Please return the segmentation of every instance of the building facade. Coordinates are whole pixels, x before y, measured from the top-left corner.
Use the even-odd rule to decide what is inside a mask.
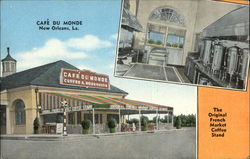
[[[121,131],[121,124],[126,122],[125,115],[134,114],[142,114],[153,113],[158,114],[162,113],[167,114],[171,117],[173,116],[173,108],[171,107],[164,106],[127,99],[125,98],[128,93],[110,84],[108,76],[85,70],[80,70],[72,65],[64,61],[58,61],[23,71],[11,74],[1,78],[1,134],[33,134],[33,123],[36,117],[38,117],[40,121],[40,133],[57,133],[57,123],[63,122],[63,113],[62,102],[66,101],[68,105],[66,109],[67,129],[69,133],[81,133],[81,121],[87,119],[91,121],[92,125],[91,129],[92,133],[100,133],[107,132],[107,121],[113,117],[118,123],[117,131]],[[171,123],[168,125],[171,127]]]

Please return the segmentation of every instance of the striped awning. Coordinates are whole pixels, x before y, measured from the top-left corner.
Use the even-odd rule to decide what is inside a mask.
[[[172,110],[172,107],[149,103],[138,101],[122,98],[107,97],[101,96],[80,95],[76,94],[68,94],[49,92],[41,92],[43,93],[39,93],[39,103],[41,106],[43,111],[44,110],[61,109],[61,102],[65,100],[67,101],[69,106],[72,107],[79,107],[88,105],[92,105],[93,108],[114,108],[114,110],[118,106],[122,108],[139,109],[147,109],[152,110],[156,109],[161,110]]]

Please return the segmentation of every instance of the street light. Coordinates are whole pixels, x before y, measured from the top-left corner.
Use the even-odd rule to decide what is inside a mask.
[[[66,126],[67,120],[66,122],[67,117],[66,112],[66,107],[68,107],[68,102],[65,100],[61,102],[63,110],[63,118],[64,116],[63,125],[63,136],[67,136],[67,130]]]

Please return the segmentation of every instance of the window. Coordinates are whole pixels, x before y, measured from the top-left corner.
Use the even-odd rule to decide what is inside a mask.
[[[15,102],[15,119],[16,125],[25,125],[25,109],[24,109],[25,107],[24,102],[21,100],[19,100]]]
[[[168,35],[167,40],[167,45],[168,47],[183,48],[184,37],[173,35]]]
[[[151,32],[148,33],[149,38],[148,36],[148,42],[149,44],[153,44],[157,45],[164,46],[164,41],[165,35],[161,33]]]
[[[90,114],[84,114],[84,120],[90,120],[92,124],[93,122],[93,118],[92,113]],[[99,122],[99,115],[97,114],[95,114],[95,124],[98,124]]]
[[[10,66],[10,62],[6,62],[6,72],[10,72],[11,70]]]
[[[156,9],[150,14],[149,19],[150,23],[148,25],[147,44],[152,45],[163,47],[180,48],[181,50],[184,46],[184,44],[185,30],[181,29],[180,30],[180,25],[184,26],[184,20],[183,16],[174,10],[170,8],[162,7],[163,8],[158,8]],[[160,22],[159,25],[155,22]],[[176,28],[172,26],[177,25]],[[169,26],[171,23],[171,27]],[[168,23],[163,23],[166,22]]]
[[[100,116],[100,124],[103,124],[103,118],[102,120],[103,117],[101,113]]]
[[[77,114],[77,124],[81,124],[81,111],[78,111]]]
[[[108,121],[112,118],[114,118],[118,124],[119,122],[119,115],[117,114],[107,114],[107,121]]]
[[[184,19],[179,13],[172,9],[168,8],[159,8],[155,10],[151,13],[151,14],[149,18],[149,20],[156,21],[162,21],[172,23],[179,24],[183,25],[184,23]]]
[[[133,32],[129,30],[127,30],[123,28],[121,28],[120,35],[119,48],[128,48],[132,47],[133,39]]]
[[[185,30],[181,29],[177,29],[172,27],[163,26],[155,24],[149,24],[148,27],[148,33],[147,40],[147,44],[152,45],[163,47],[181,48],[182,49],[184,45]]]
[[[75,113],[73,111],[72,113],[68,113],[68,124],[75,124]]]

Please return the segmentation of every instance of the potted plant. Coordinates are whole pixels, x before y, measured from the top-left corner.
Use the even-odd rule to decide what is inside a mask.
[[[115,133],[116,124],[117,124],[116,120],[113,118],[111,118],[108,122],[108,128],[109,126],[110,133]]]
[[[81,122],[82,128],[82,133],[84,134],[88,134],[91,123],[91,121],[89,120],[84,120]]]
[[[39,134],[39,128],[40,126],[39,119],[40,118],[36,117],[33,123],[33,126],[34,134]]]
[[[148,123],[148,118],[146,116],[142,116],[141,119],[141,130],[143,131],[147,131]]]

